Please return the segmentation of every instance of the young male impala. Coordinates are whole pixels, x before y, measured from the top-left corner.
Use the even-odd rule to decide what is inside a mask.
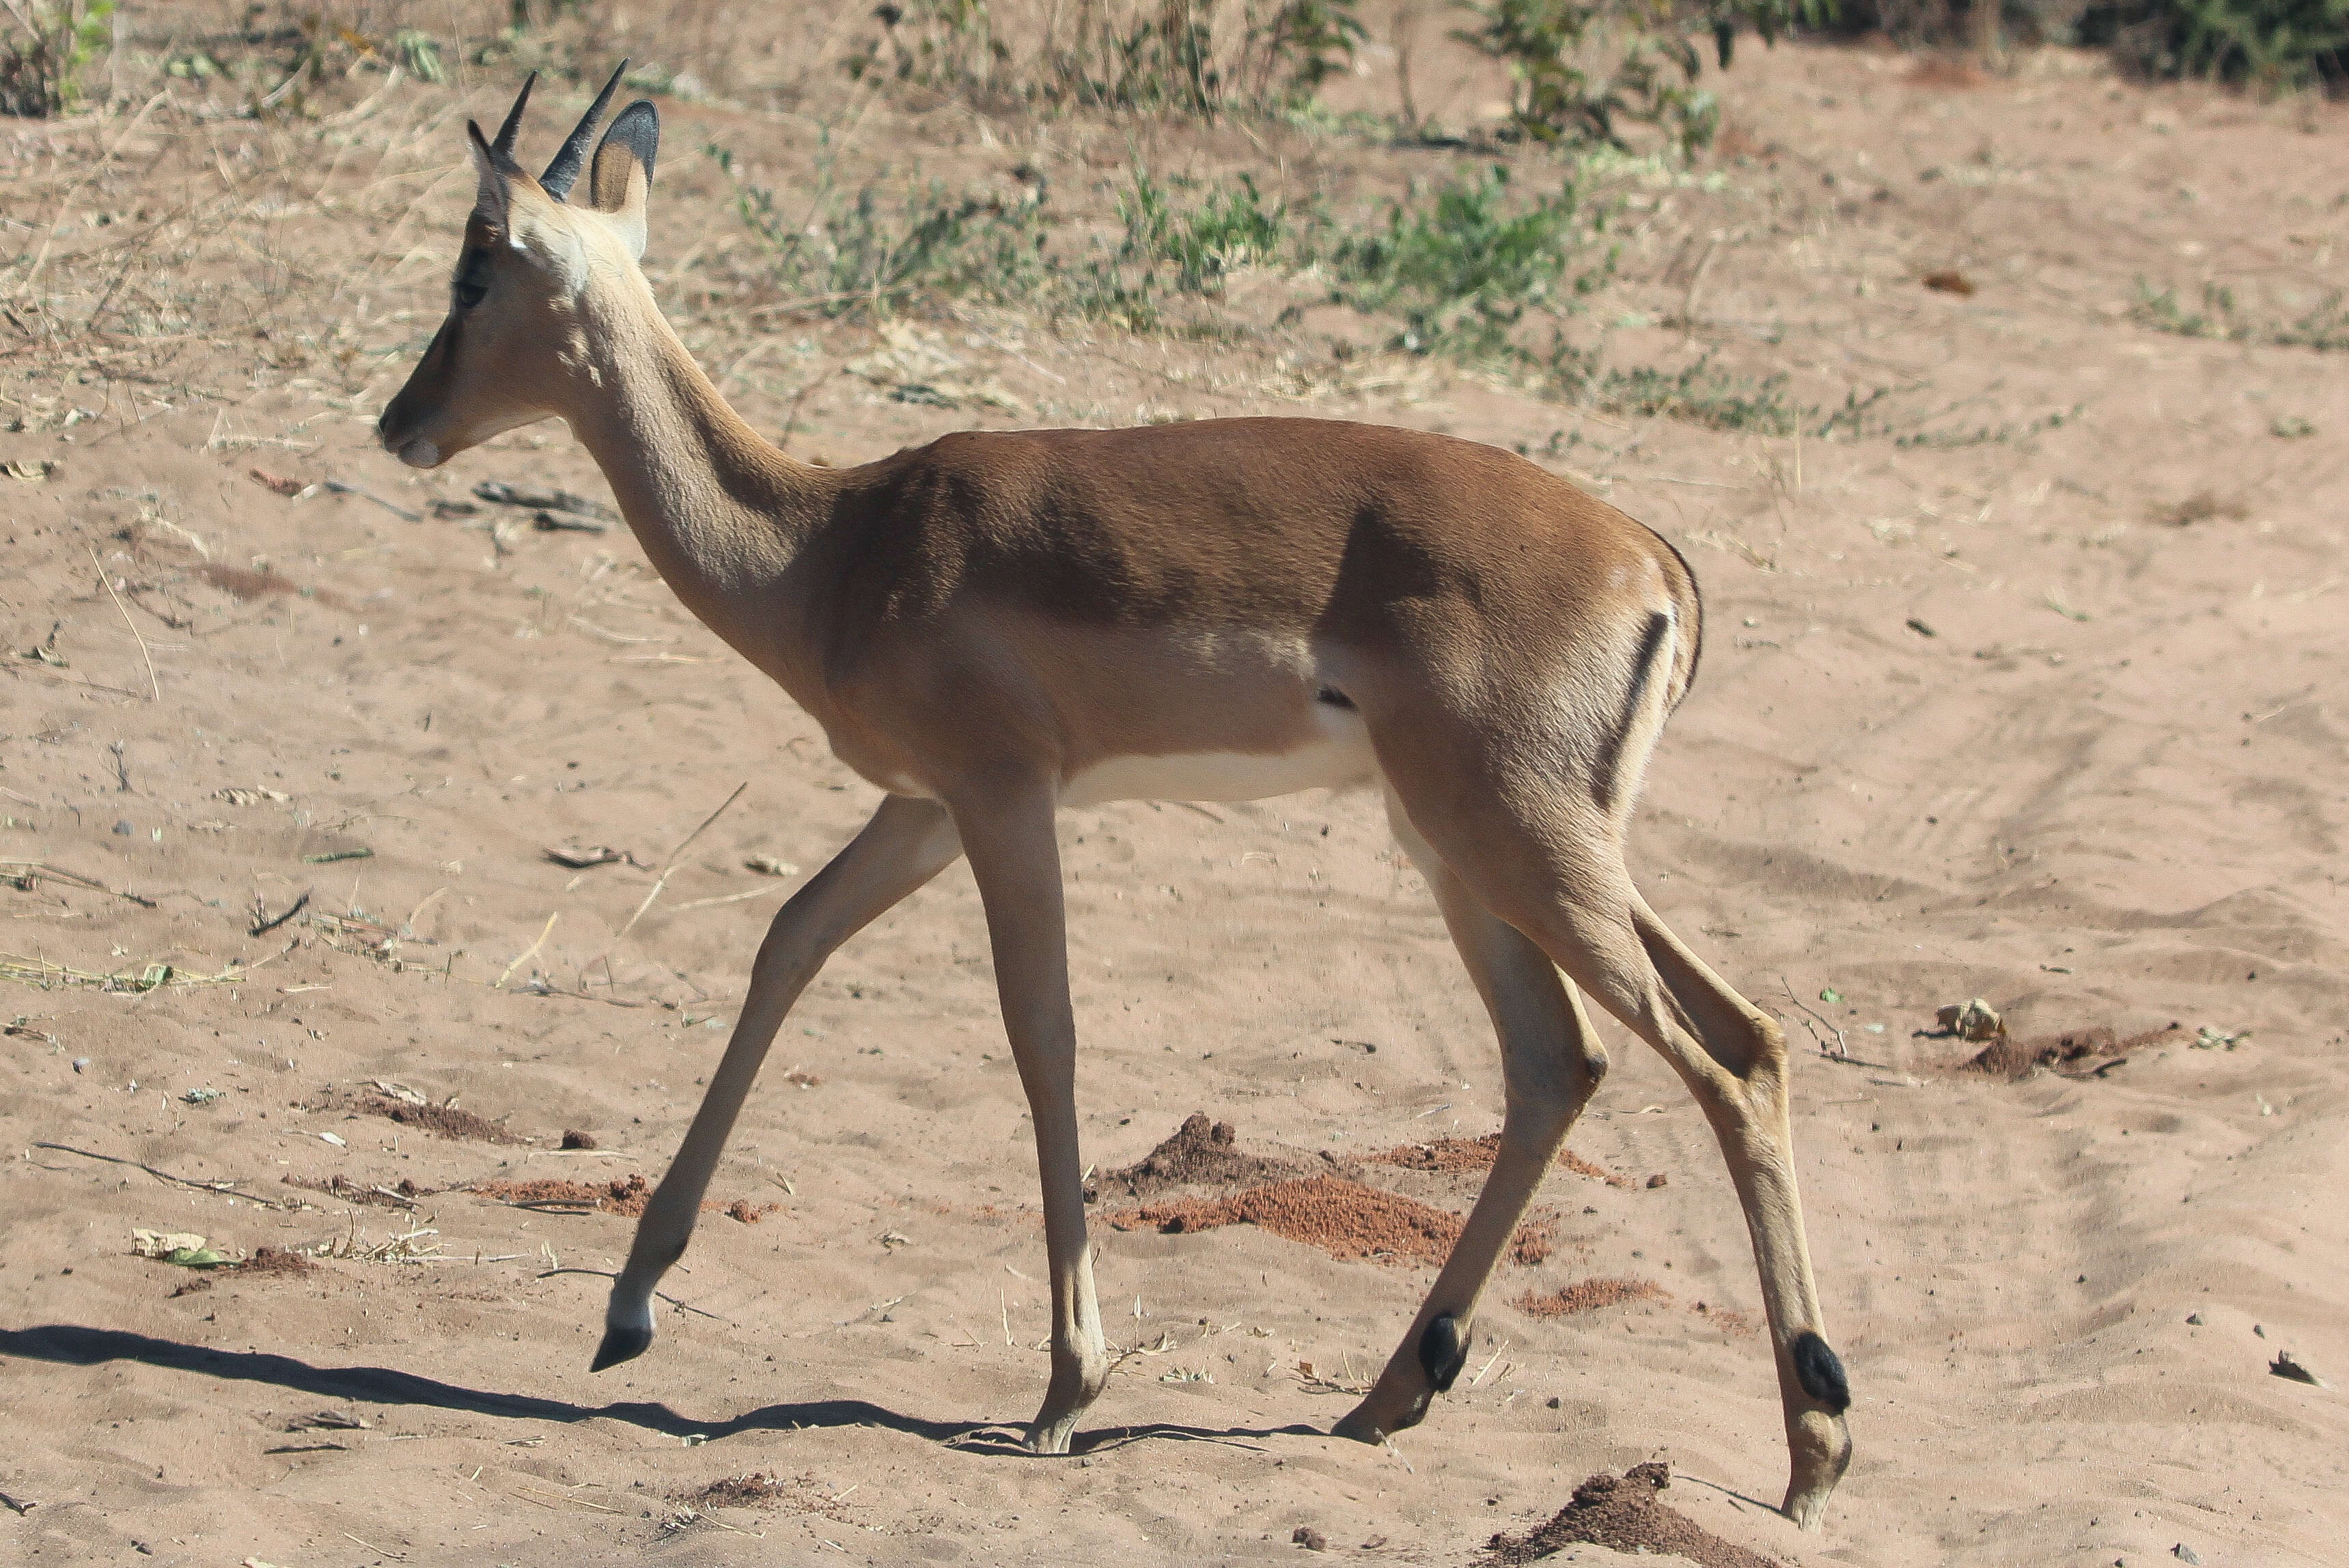
[[[647,555],[685,604],[820,722],[838,757],[885,793],[865,829],[778,913],[759,952],[737,1026],[691,1128],[644,1216],[611,1297],[596,1370],[641,1355],[652,1341],[654,1286],[685,1249],[719,1156],[785,1013],[833,950],[963,855],[983,898],[1005,1026],[1035,1123],[1052,1295],[1051,1378],[1028,1438],[1036,1452],[1061,1454],[1110,1372],[1092,1278],[1081,1178],[1056,809],[1126,799],[1246,800],[1318,786],[1377,786],[1395,832],[1426,878],[1500,1038],[1506,1094],[1498,1156],[1458,1243],[1374,1387],[1335,1431],[1370,1441],[1415,1423],[1459,1372],[1488,1274],[1608,1063],[1574,989],[1585,990],[1672,1064],[1706,1113],[1725,1154],[1756,1253],[1793,1460],[1785,1512],[1814,1529],[1849,1459],[1845,1372],[1826,1341],[1798,1208],[1782,1031],[1688,951],[1646,904],[1626,872],[1623,845],[1648,757],[1697,665],[1700,603],[1688,566],[1657,534],[1535,466],[1486,446],[1404,430],[1297,419],[1226,419],[1134,429],[958,434],[853,469],[805,467],[762,439],[730,409],[667,325],[640,271],[658,125],[652,104],[630,104],[595,149],[585,204],[567,201],[618,73],[535,181],[512,159],[528,85],[492,140],[468,125],[480,182],[444,324],[378,426],[385,448],[423,469],[525,422],[562,418],[595,457]]]

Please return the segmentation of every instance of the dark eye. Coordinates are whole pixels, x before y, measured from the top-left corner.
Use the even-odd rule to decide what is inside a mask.
[[[490,256],[486,251],[479,248],[467,251],[452,281],[452,291],[458,308],[470,310],[481,303],[488,291],[490,265]]]

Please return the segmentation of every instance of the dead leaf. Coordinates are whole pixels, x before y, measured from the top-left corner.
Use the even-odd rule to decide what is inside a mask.
[[[1976,285],[1964,273],[1955,270],[1943,270],[1926,274],[1921,281],[1928,289],[1965,297],[1971,296],[1976,293]]]
[[[298,496],[305,488],[304,481],[273,474],[258,467],[254,467],[248,469],[248,477],[254,482],[278,495],[290,499]]]
[[[12,460],[0,467],[0,472],[5,472],[7,477],[28,482],[43,482],[55,471],[57,464],[46,459],[24,460]]]

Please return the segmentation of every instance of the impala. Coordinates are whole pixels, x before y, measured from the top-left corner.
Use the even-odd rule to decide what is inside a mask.
[[[629,104],[586,157],[618,72],[536,181],[512,157],[529,84],[492,139],[467,127],[479,181],[446,319],[378,426],[388,450],[429,469],[507,428],[558,417],[594,456],[648,558],[688,607],[818,721],[839,758],[884,793],[867,826],[779,911],[760,949],[731,1040],[614,1285],[595,1369],[639,1357],[654,1338],[654,1287],[686,1247],[719,1156],[787,1009],[840,944],[963,856],[982,896],[1004,1024],[1034,1121],[1052,1296],[1051,1376],[1028,1443],[1060,1455],[1110,1373],[1086,1242],[1056,810],[1122,799],[1244,800],[1315,787],[1372,786],[1432,892],[1498,1035],[1506,1094],[1498,1154],[1458,1242],[1376,1385],[1334,1430],[1369,1442],[1416,1423],[1461,1370],[1478,1301],[1503,1247],[1608,1064],[1577,988],[1665,1057],[1704,1110],[1725,1156],[1755,1250],[1792,1459],[1784,1511],[1814,1529],[1849,1459],[1845,1374],[1824,1333],[1796,1195],[1783,1033],[1686,948],[1647,905],[1625,869],[1625,841],[1650,754],[1697,666],[1701,603],[1687,563],[1656,533],[1531,463],[1481,444],[1400,429],[1303,419],[1220,419],[1133,429],[958,434],[851,469],[803,466],[760,437],[727,406],[667,325],[641,271],[658,124],[651,103]]]

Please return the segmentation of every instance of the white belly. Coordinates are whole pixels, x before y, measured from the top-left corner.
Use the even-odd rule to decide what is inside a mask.
[[[1279,753],[1216,752],[1113,758],[1084,769],[1064,782],[1060,801],[1063,806],[1081,807],[1123,799],[1246,801],[1321,787],[1334,788],[1371,782],[1378,774],[1366,728],[1352,710],[1317,707],[1317,738],[1298,748]]]

